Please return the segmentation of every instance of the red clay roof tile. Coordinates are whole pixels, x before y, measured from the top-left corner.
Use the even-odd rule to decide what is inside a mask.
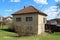
[[[37,13],[47,16],[46,14],[38,10],[32,6],[28,6],[30,7],[26,7],[23,9],[18,11],[11,15],[17,15],[24,14],[33,13]]]

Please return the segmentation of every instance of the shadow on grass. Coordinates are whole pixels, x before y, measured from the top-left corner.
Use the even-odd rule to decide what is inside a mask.
[[[15,37],[19,38],[18,34],[14,34],[17,33],[8,29],[0,29],[1,30],[7,32],[8,32],[8,34],[5,36],[11,37]],[[9,33],[10,31],[12,33]]]
[[[10,36],[8,37],[13,37],[20,38],[20,36]]]
[[[0,29],[1,30],[9,32],[15,32],[9,29]]]

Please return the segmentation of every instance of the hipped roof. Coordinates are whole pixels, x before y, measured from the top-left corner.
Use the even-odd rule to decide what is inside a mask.
[[[34,13],[32,14],[38,13],[46,16],[48,15],[40,11],[34,7],[32,6],[27,6],[29,7],[24,7],[24,9],[18,11],[12,14],[12,15],[16,15],[25,14]]]

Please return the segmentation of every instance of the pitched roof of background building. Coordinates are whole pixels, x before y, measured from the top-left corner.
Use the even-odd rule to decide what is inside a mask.
[[[4,17],[4,19],[11,18],[12,20],[12,17],[10,16],[6,16],[8,17]]]
[[[32,6],[27,6],[29,7],[24,7],[24,9],[18,11],[11,15],[15,15],[26,14],[33,13],[37,13],[47,16],[46,14],[38,10],[34,7]]]
[[[56,18],[54,19],[49,20],[47,21],[52,21],[57,20],[55,21],[60,20],[60,18]]]
[[[47,20],[47,24],[52,24],[53,26],[53,24],[58,26],[59,25],[60,27],[60,18],[54,18],[56,19]]]

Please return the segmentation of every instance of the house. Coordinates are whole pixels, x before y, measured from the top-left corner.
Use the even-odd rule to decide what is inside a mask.
[[[35,34],[39,35],[45,32],[46,17],[47,15],[44,13],[40,11],[34,7],[32,6],[27,6],[29,7],[24,7],[24,9],[18,11],[12,14],[13,15],[13,19],[15,27],[15,29],[20,36],[23,35],[28,35]]]
[[[3,18],[4,17],[0,16],[0,22],[3,21]]]
[[[60,18],[55,18],[57,19],[52,19],[47,21],[47,24],[56,25],[56,26],[60,26]]]
[[[2,25],[3,21],[3,17],[1,15],[0,17],[0,25]]]
[[[47,22],[45,26],[46,30],[44,31],[48,31],[53,32],[51,31],[56,32],[60,32],[60,18],[56,18],[56,19],[47,20]]]
[[[7,22],[10,22],[14,19],[10,16],[8,16],[3,19]]]
[[[6,16],[8,17],[4,17],[4,21],[5,25],[9,25],[13,22],[13,18],[10,16]]]

